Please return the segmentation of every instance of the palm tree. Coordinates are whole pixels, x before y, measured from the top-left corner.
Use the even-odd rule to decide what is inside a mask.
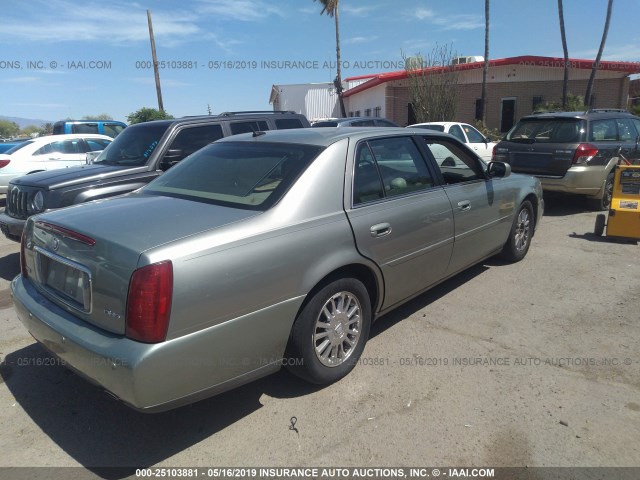
[[[568,62],[569,60],[564,21],[563,6],[562,0],[558,0],[558,11],[562,44],[563,48],[564,62],[564,74],[563,79],[562,102],[562,107],[565,111],[567,107],[568,83]]]
[[[334,83],[338,94],[341,112],[342,117],[346,117],[346,112],[342,95],[341,65],[340,48],[339,25],[339,10],[338,8],[339,0],[319,0],[323,7],[321,15],[325,13],[329,16],[335,18],[336,40],[337,71],[337,74]]]
[[[591,100],[591,95],[596,72],[598,68],[607,38],[612,10],[613,0],[608,0],[607,12],[605,22],[603,33],[599,49],[594,64],[593,63],[591,74],[588,82],[587,89],[585,95],[585,104],[591,107],[593,106]]]
[[[484,64],[482,77],[481,106],[480,119],[485,126],[486,124],[486,98],[487,96],[486,87],[489,66],[489,6],[490,0],[485,0],[485,37],[484,60]]]

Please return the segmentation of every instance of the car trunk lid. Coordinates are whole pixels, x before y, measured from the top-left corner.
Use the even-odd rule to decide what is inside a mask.
[[[141,252],[172,241],[241,220],[261,212],[237,209],[166,197],[136,194],[103,202],[81,205],[30,219],[29,239],[25,254],[28,268],[27,274],[36,287],[56,305],[89,323],[117,334],[125,334],[126,326],[127,293],[132,275],[137,268]]]
[[[571,167],[576,149],[584,137],[585,128],[583,120],[572,118],[546,118],[544,119],[525,119],[518,123],[496,147],[496,160],[504,161],[510,164],[513,172],[530,174],[540,176],[563,177]]]

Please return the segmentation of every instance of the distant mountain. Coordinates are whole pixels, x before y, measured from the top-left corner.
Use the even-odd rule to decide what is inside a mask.
[[[4,116],[0,115],[0,120],[6,120],[12,122],[14,122],[20,126],[20,129],[31,125],[40,126],[46,123],[54,123],[54,121],[50,120],[35,119],[31,119],[16,117],[12,117]]]

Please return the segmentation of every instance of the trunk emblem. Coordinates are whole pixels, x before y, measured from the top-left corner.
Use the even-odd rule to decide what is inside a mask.
[[[121,315],[117,313],[107,309],[105,309],[104,312],[108,317],[118,320],[121,318]]]

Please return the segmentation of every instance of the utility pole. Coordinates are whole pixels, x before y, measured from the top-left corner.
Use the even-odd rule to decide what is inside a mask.
[[[151,15],[151,11],[147,9],[147,14],[149,31],[151,46],[156,88],[157,93],[158,105],[158,109],[164,113],[160,82],[158,64],[156,53],[155,42],[153,31]]]

